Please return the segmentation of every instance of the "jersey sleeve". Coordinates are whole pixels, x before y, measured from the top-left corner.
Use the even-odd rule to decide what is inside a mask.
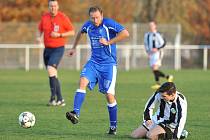
[[[90,21],[88,21],[84,23],[81,29],[81,33],[87,33],[88,31],[87,32],[89,25],[90,27],[91,22],[90,24]]]
[[[41,18],[41,20],[38,24],[38,30],[41,32],[43,32],[43,18]]]
[[[147,120],[151,120],[153,112],[154,108],[155,110],[155,106],[158,102],[159,94],[158,92],[155,92],[149,99],[146,104],[145,107],[144,111],[144,115],[142,116],[144,116],[144,120],[147,121]]]
[[[123,26],[114,20],[112,19],[107,19],[108,28],[111,29],[112,29],[117,33],[118,33],[125,29],[124,26]]]
[[[72,23],[70,19],[65,15],[64,16],[64,20],[63,24],[64,22],[64,27],[66,31],[70,31],[74,30],[73,24]]]
[[[150,33],[145,33],[144,38],[144,46],[147,53],[149,53],[149,49],[150,51],[148,43],[149,41],[149,36],[148,38],[149,34]]]
[[[158,43],[157,48],[159,49],[164,47],[166,43],[166,42],[163,37],[160,33],[158,33],[156,34]]]
[[[184,129],[185,123],[186,123],[187,113],[187,103],[186,98],[183,99],[179,98],[178,111],[178,118],[177,122],[178,124],[176,128],[175,129],[174,133],[178,139],[179,137],[180,139],[181,134]]]

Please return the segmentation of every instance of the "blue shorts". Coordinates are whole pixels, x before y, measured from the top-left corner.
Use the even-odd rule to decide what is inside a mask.
[[[94,89],[94,88],[98,82],[99,90],[100,92],[106,94],[106,93],[110,93],[114,95],[115,93],[115,87],[117,71],[116,65],[111,64],[109,65],[105,65],[97,64],[91,61],[88,61],[83,68],[83,70],[81,72],[80,77],[85,77],[89,80],[88,87],[90,90]]]
[[[60,46],[62,47],[54,48],[46,48],[45,47],[43,56],[44,58],[44,63],[46,67],[48,66],[52,66],[56,68],[57,68],[59,64],[64,53],[64,46]]]

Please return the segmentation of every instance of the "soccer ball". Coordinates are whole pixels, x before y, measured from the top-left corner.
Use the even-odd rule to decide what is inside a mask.
[[[35,118],[34,114],[33,114],[30,112],[22,112],[19,116],[19,123],[21,127],[26,128],[30,128],[34,126],[35,124]]]

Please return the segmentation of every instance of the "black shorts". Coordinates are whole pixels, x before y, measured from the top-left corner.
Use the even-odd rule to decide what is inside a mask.
[[[44,63],[46,67],[48,66],[52,66],[56,68],[57,68],[61,60],[61,59],[63,56],[65,50],[64,46],[60,46],[62,47],[54,48],[45,48],[44,51],[43,55],[44,61]]]
[[[164,125],[160,123],[159,126],[160,126],[164,129],[166,133],[164,134],[164,138],[167,139],[174,139],[174,129],[172,129],[166,125]]]

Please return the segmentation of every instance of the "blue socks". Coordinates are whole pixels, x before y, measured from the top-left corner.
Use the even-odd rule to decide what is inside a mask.
[[[110,124],[110,128],[116,128],[117,126],[117,105],[116,100],[114,103],[110,104],[107,105],[109,113]]]
[[[79,117],[81,107],[86,95],[86,91],[85,90],[77,89],[76,94],[75,92],[74,103],[74,110]]]
[[[84,101],[86,95],[86,91],[85,90],[77,89],[76,94],[75,92],[74,103],[74,111],[78,116],[80,115],[80,111],[82,104]],[[117,105],[116,100],[114,103],[110,104],[107,105],[108,110],[109,114],[110,126],[110,128],[117,128]]]

